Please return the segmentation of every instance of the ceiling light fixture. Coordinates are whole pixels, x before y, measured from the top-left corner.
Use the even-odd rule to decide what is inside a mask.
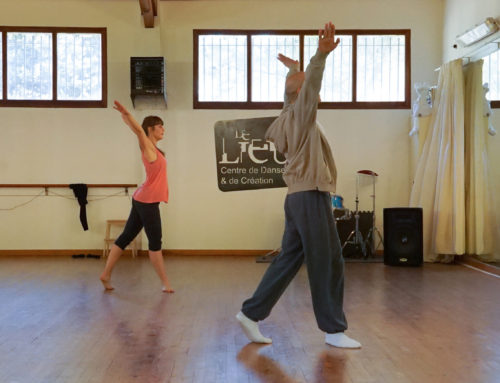
[[[484,22],[473,27],[457,37],[457,41],[462,47],[466,47],[472,45],[499,30],[499,26],[494,18],[488,17]]]

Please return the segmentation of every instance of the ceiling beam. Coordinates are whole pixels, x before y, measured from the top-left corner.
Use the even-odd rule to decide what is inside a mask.
[[[158,16],[158,8],[157,1],[159,0],[152,0],[152,3],[154,16]]]
[[[154,22],[155,10],[156,6],[153,5],[153,1],[156,3],[156,0],[140,0],[139,1],[141,12],[142,17],[143,15],[144,22],[144,26],[147,28],[154,28]]]
[[[141,10],[141,14],[148,13],[151,7],[151,0],[139,0],[139,2]]]

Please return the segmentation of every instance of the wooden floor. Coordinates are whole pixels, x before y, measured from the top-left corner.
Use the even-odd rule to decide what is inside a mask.
[[[113,280],[117,290],[105,294],[97,280],[104,261],[64,257],[0,257],[0,383],[62,383],[243,382],[264,382],[437,383],[500,383],[500,279],[463,266],[426,264],[423,268],[405,268],[389,267],[379,263],[346,263],[345,311],[350,325],[348,334],[364,344],[361,350],[340,350],[325,345],[314,319],[305,269],[301,270],[271,314],[261,325],[262,333],[273,338],[273,345],[261,346],[248,343],[234,319],[242,301],[252,293],[267,264],[255,263],[253,257],[231,256],[170,256],[166,258],[168,274],[177,292],[172,295],[161,293],[159,283],[147,258],[125,258],[119,262]]]

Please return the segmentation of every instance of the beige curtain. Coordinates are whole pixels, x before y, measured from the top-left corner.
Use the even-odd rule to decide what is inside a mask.
[[[417,164],[423,150],[423,145],[427,136],[432,110],[429,98],[431,95],[431,90],[432,88],[425,83],[416,83],[414,87],[417,94],[415,101],[412,106],[412,128],[409,134],[411,138],[411,143],[410,148],[411,152],[410,157],[410,168],[411,166],[410,179],[412,185],[413,183],[416,171]]]
[[[410,147],[411,153],[410,157],[411,177],[411,184],[413,184],[419,159],[422,155],[424,144],[426,140],[429,129],[430,122],[432,116],[430,115],[413,117],[412,120],[412,130],[410,131],[411,143]]]
[[[440,69],[438,85],[428,131],[418,163],[410,197],[410,206],[423,208],[424,261],[433,262],[451,262],[457,254],[465,254],[465,189],[464,166],[464,80],[462,66],[462,60],[457,60],[444,64]]]
[[[465,202],[466,212],[466,250],[468,254],[476,255],[485,260],[493,260],[493,239],[495,218],[489,186],[487,148],[488,126],[488,118],[484,113],[484,104],[485,100],[482,82],[482,70],[483,60],[471,63],[465,67],[465,114],[464,118],[465,140],[465,182],[466,198]]]

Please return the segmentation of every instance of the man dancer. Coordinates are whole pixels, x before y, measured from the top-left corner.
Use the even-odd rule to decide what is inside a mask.
[[[337,174],[332,152],[321,127],[316,121],[317,110],[321,85],[326,58],[337,46],[341,40],[335,38],[335,26],[330,22],[320,32],[317,52],[311,59],[305,73],[298,70],[298,62],[280,54],[278,58],[289,70],[286,81],[284,107],[280,115],[267,130],[266,136],[286,158],[285,172],[283,177],[288,187],[288,192],[285,201],[285,230],[280,254],[273,260],[252,297],[244,302],[241,310],[236,316],[244,332],[250,341],[260,343],[272,343],[270,339],[261,334],[257,322],[265,319],[300,268],[305,257],[308,273],[314,311],[318,326],[325,334],[325,342],[330,345],[343,348],[360,348],[361,344],[344,334],[347,324],[343,310],[344,274],[344,263],[341,252],[341,246],[332,211],[330,193],[335,191]]]

